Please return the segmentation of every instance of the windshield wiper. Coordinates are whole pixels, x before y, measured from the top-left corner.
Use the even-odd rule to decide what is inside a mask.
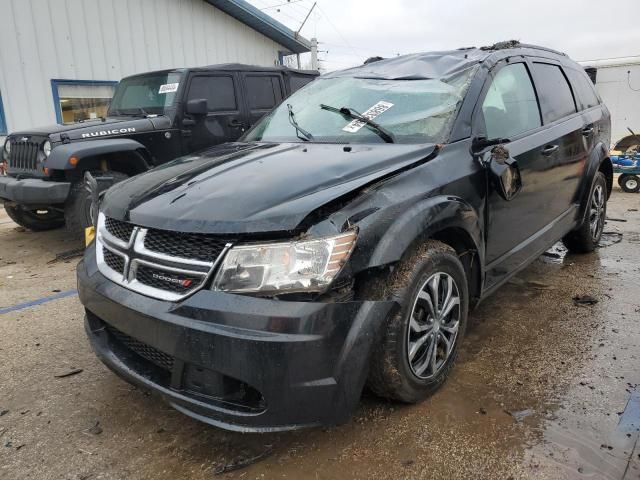
[[[365,117],[350,107],[345,107],[337,108],[323,104],[319,104],[321,109],[341,114],[345,117],[357,120],[369,126],[387,143],[395,143],[394,135],[388,130],[372,120]]]
[[[313,135],[299,126],[299,125],[295,119],[295,115],[292,108],[292,104],[287,104],[289,114],[288,116],[290,124],[296,129],[296,134],[301,140],[306,141],[310,141],[314,139]]]
[[[132,108],[120,109],[116,109],[115,111],[124,116],[139,116],[141,115],[146,117],[150,115],[149,113],[145,111],[142,107],[130,107]],[[137,110],[140,112],[138,113],[128,113],[132,110]]]

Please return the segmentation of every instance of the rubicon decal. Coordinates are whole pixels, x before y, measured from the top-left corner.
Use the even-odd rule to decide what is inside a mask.
[[[86,138],[102,136],[113,135],[119,134],[132,133],[137,130],[133,127],[127,127],[129,128],[124,128],[98,131],[87,133],[82,133],[82,138]]]
[[[193,281],[192,279],[181,279],[167,276],[155,273],[153,273],[152,276],[155,279],[172,283],[181,285],[182,287],[187,288],[192,285]]]

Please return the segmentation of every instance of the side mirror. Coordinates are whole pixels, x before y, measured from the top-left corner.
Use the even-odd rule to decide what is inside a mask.
[[[194,115],[194,116],[205,115],[208,113],[208,104],[206,99],[202,98],[203,99],[193,99],[187,101],[185,110],[187,114]]]
[[[501,197],[508,201],[512,199],[519,193],[522,188],[522,183],[520,171],[516,160],[511,157],[509,151],[502,145],[497,145],[483,155],[483,163],[489,170],[492,182]]]

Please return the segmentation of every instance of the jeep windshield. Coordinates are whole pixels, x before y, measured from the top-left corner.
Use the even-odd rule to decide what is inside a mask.
[[[173,105],[182,76],[180,72],[169,72],[143,75],[125,78],[117,86],[108,114],[112,116],[125,115],[140,116],[164,114],[167,108]]]
[[[319,78],[295,93],[257,124],[245,137],[245,141],[284,142],[371,143],[382,143],[391,139],[396,143],[445,143],[448,139],[451,126],[476,68],[470,68],[446,79],[393,80],[345,77]],[[365,117],[371,124],[358,120],[357,116]],[[303,135],[301,131],[311,135]]]

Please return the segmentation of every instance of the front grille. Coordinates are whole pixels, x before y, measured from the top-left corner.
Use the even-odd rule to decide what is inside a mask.
[[[114,338],[121,344],[128,349],[159,367],[166,370],[171,371],[174,364],[174,357],[132,337],[122,332],[111,326],[107,325],[106,328],[113,338]]]
[[[96,239],[98,268],[105,277],[129,289],[147,296],[168,301],[179,301],[203,287],[216,265],[216,261],[221,258],[228,247],[230,240],[225,237],[216,237],[206,234],[186,233],[152,229],[107,217],[100,212],[98,222],[98,234]]]
[[[120,274],[124,274],[125,261],[123,257],[114,253],[107,249],[103,247],[103,254],[105,263],[113,270]]]
[[[205,234],[201,234],[176,232],[154,229],[149,229],[146,235],[144,244],[147,249],[170,256],[179,257],[196,260],[210,262],[214,261],[222,251],[229,240]]]
[[[11,152],[9,156],[9,166],[11,169],[32,171],[36,172],[38,168],[38,155],[40,146],[38,142],[30,141],[12,141],[11,148]]]
[[[134,228],[132,224],[107,217],[105,220],[105,226],[108,232],[115,237],[125,242],[128,242],[130,238]]]
[[[136,273],[136,280],[150,287],[162,290],[178,293],[185,293],[198,286],[203,279],[179,273],[172,273],[144,265],[138,265]]]

